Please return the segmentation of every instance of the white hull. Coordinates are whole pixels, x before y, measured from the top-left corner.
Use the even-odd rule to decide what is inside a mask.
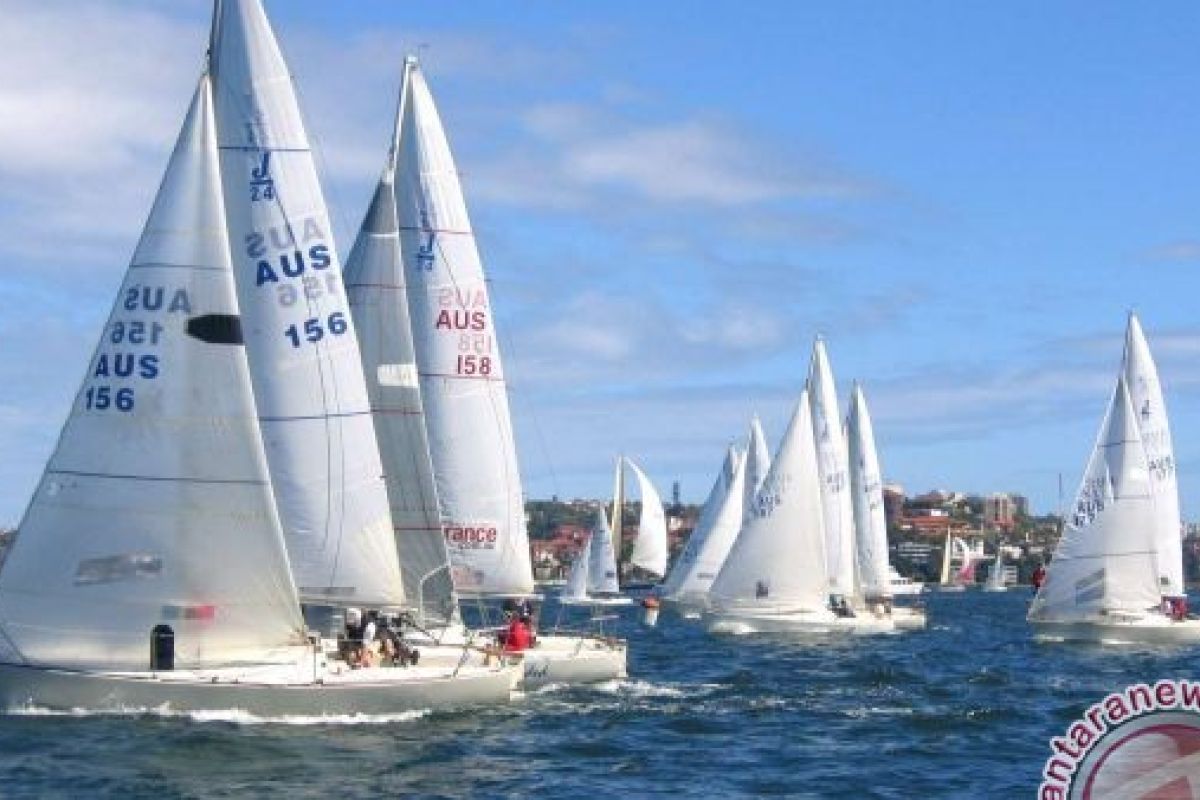
[[[66,710],[79,709],[110,711],[145,709],[180,711],[242,710],[258,716],[324,716],[358,714],[381,714],[507,702],[518,674],[518,667],[465,668],[455,676],[445,669],[413,668],[374,668],[325,673],[319,683],[298,678],[295,669],[246,671],[168,672],[90,672],[0,664],[0,706],[8,710],[32,706]]]
[[[632,598],[620,596],[618,597],[596,597],[572,598],[560,597],[558,600],[559,604],[565,606],[583,606],[608,607],[631,606],[635,602]]]
[[[1041,641],[1067,641],[1115,644],[1200,644],[1200,620],[1175,621],[1162,616],[1131,619],[1127,621],[1079,622],[1029,621],[1034,629],[1035,638]]]
[[[965,592],[967,588],[965,585],[957,584],[937,584],[931,590],[940,593],[958,593]]]
[[[927,626],[927,616],[924,609],[904,606],[893,606],[891,617],[896,630],[924,630]]]
[[[775,609],[712,610],[703,616],[709,633],[740,635],[758,633],[778,633],[808,635],[833,634],[854,634],[867,635],[893,632],[896,628],[892,620],[885,617],[879,618],[866,612],[856,617],[839,617],[826,610],[819,611]]]
[[[539,635],[535,646],[524,652],[524,675],[521,688],[528,690],[551,684],[577,684],[603,682],[627,677],[627,646],[624,641],[590,636],[574,636],[554,634]]]
[[[671,608],[682,618],[688,620],[699,620],[708,606],[707,599],[702,596],[685,596],[678,598],[662,598],[661,601],[665,607]]]
[[[985,585],[982,591],[989,592],[1006,592],[1009,588],[1006,586],[995,586]]]
[[[925,584],[921,582],[893,582],[889,585],[892,596],[916,596],[921,594],[925,589]]]

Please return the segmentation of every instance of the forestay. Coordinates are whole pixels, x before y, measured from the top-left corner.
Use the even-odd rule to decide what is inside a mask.
[[[415,349],[442,522],[454,570],[454,583],[459,592],[474,594],[525,594],[534,590],[521,485],[503,370],[489,293],[449,144],[434,102],[419,66],[411,59],[407,67],[408,87],[402,109],[396,195]]]
[[[152,628],[166,624],[174,633],[176,667],[189,668],[249,662],[293,661],[303,645],[303,625],[274,506],[254,407],[226,239],[208,78],[200,83],[142,235],[56,447],[27,510],[0,576],[0,650],[37,665],[147,670]]]
[[[405,602],[380,462],[354,327],[349,312],[330,223],[289,74],[259,0],[225,0],[218,4],[211,48],[218,136],[229,234],[252,379],[275,495],[292,565],[303,601],[398,606]]]
[[[357,329],[377,439],[384,468],[392,520],[408,606],[419,613],[424,625],[447,624],[457,618],[457,604],[445,540],[442,532],[411,329],[394,196],[395,159],[400,125],[397,117],[392,146],[372,201],[349,256],[345,270],[350,306]],[[402,109],[409,79],[407,64],[399,102]]]
[[[807,388],[801,396],[771,467],[750,511],[750,515],[711,589],[712,600],[717,607],[761,606],[802,611],[819,611],[827,606],[828,584],[826,575],[820,482],[812,433],[808,393]]]
[[[1140,614],[1158,606],[1160,600],[1155,559],[1155,510],[1144,447],[1139,434],[1135,412],[1122,373],[1113,394],[1076,499],[1043,584],[1028,614],[1031,620],[1064,621],[1100,621],[1113,613]]]
[[[846,451],[834,381],[823,339],[818,338],[814,344],[808,379],[809,396],[811,405],[812,432],[816,445],[821,482],[827,565],[831,593],[851,596],[856,594],[854,534]]]
[[[880,468],[871,419],[861,386],[854,384],[846,426],[851,497],[852,501],[859,582],[862,592],[867,598],[892,596],[889,572],[887,529]]]
[[[1122,369],[1136,416],[1139,431],[1146,453],[1155,509],[1154,529],[1160,593],[1169,596],[1185,595],[1183,577],[1180,504],[1172,442],[1163,394],[1156,366],[1137,316],[1132,313],[1129,318]]]

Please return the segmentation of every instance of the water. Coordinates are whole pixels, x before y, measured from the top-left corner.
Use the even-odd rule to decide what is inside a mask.
[[[779,638],[708,636],[697,626],[664,612],[655,630],[639,627],[640,609],[629,609],[619,631],[631,639],[630,680],[587,688],[547,688],[506,707],[455,713],[412,713],[389,718],[260,720],[233,712],[200,716],[28,714],[0,716],[0,797],[217,797],[376,798],[381,796],[523,798],[673,797],[1033,797],[1051,735],[1058,735],[1091,703],[1131,682],[1192,676],[1196,650],[1035,644],[1023,619],[1029,594],[1020,590],[1004,594],[933,595],[929,600],[930,630],[903,635],[805,643]]]

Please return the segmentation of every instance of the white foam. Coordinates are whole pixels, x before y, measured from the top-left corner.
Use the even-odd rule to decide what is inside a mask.
[[[260,716],[241,709],[231,709],[192,711],[177,711],[167,707],[149,708],[120,708],[108,710],[81,709],[61,710],[32,706],[2,712],[15,716],[38,717],[70,717],[74,718],[128,716],[152,716],[166,718],[185,719],[199,723],[217,723],[241,725],[336,726],[383,725],[417,720],[430,715],[431,710],[415,710],[386,714],[298,715]]]
[[[693,695],[692,694],[676,686],[652,683],[647,681],[626,679],[601,682],[590,687],[598,691],[638,698],[655,697],[661,697],[680,698]]]

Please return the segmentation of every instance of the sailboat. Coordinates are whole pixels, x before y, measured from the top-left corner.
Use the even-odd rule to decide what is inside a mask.
[[[747,519],[710,591],[711,604],[704,617],[710,633],[808,632],[819,633],[838,629],[839,619],[829,607],[820,480],[811,420],[811,409],[807,386],[803,391],[761,489],[756,493]]]
[[[615,561],[619,561],[617,554],[621,548],[625,499],[624,471],[627,466],[633,473],[638,484],[641,507],[637,531],[629,560],[629,565],[656,580],[666,576],[668,557],[668,538],[665,514],[660,495],[642,469],[628,457],[618,456],[615,471],[611,524]],[[627,582],[624,588],[634,588],[633,584]]]
[[[983,590],[987,592],[1006,592],[1008,588],[1006,578],[1006,572],[1003,560],[1002,551],[998,543],[996,555]]]
[[[967,587],[966,581],[962,580],[962,567],[957,571],[952,570],[955,557],[955,552],[960,546],[960,540],[954,537],[948,530],[944,546],[939,582],[933,587],[935,591],[946,593],[951,592],[964,592]]]
[[[849,469],[849,488],[852,503],[858,586],[869,615],[891,619],[897,629],[918,629],[926,627],[926,616],[922,608],[894,605],[893,599],[895,595],[891,575],[881,473],[872,422],[862,387],[856,382],[853,387],[845,428]]]
[[[353,307],[355,318],[374,340],[363,349],[367,372],[374,375],[379,393],[373,416],[378,420],[401,415],[410,419],[385,421],[380,442],[388,468],[393,510],[402,505],[397,533],[402,563],[414,549],[427,553],[421,602],[428,607],[430,595],[439,607],[458,598],[478,600],[529,597],[534,588],[520,477],[500,351],[487,284],[446,133],[417,58],[405,60],[398,111],[385,169],[360,237],[391,233],[393,213],[399,242],[384,242],[375,271],[354,272],[360,302]],[[625,676],[626,643],[611,638],[542,633],[524,656],[524,687],[552,681],[606,680]],[[431,530],[436,527],[448,551],[450,583],[440,580],[446,569]],[[472,634],[450,623],[438,640],[449,643]],[[370,287],[374,275],[384,286]]]
[[[378,713],[507,699],[517,671],[506,665],[455,673],[441,669],[349,669],[309,642],[301,612],[301,601],[387,603],[402,595],[391,539],[376,540],[370,483],[358,469],[379,462],[370,438],[360,451],[355,427],[329,423],[334,440],[304,444],[290,432],[322,385],[303,385],[312,358],[348,382],[346,403],[355,403],[353,374],[333,364],[341,349],[315,345],[326,336],[353,347],[351,328],[334,300],[292,309],[292,314],[321,313],[314,326],[260,328],[283,303],[285,286],[302,293],[307,283],[280,279],[248,288],[263,269],[285,268],[268,253],[272,220],[290,227],[282,261],[299,276],[302,257],[319,274],[316,292],[332,296],[340,290],[333,245],[287,73],[258,0],[226,0],[216,6],[208,69],[202,76],[144,230],[63,431],[0,570],[0,705],[104,709],[167,707],[174,710],[240,709],[264,715]],[[288,339],[291,330],[310,348],[283,364],[274,338]],[[297,494],[321,470],[323,486],[338,486],[308,499]],[[332,530],[308,513],[317,506],[338,518]],[[275,212],[250,211],[230,193],[274,207]],[[339,545],[346,561],[332,566],[325,555]],[[362,559],[377,551],[385,559],[368,571]],[[315,525],[337,541],[318,544]],[[233,122],[241,111],[252,115],[253,126]],[[320,416],[333,418],[334,407],[319,406]],[[240,247],[234,262],[230,238]]]
[[[825,540],[830,601],[839,611],[843,626],[859,628],[864,632],[889,632],[895,627],[886,611],[890,606],[866,595],[864,580],[876,578],[862,574],[856,537],[873,533],[868,527],[857,527],[849,469],[847,434],[841,423],[835,384],[824,340],[819,336],[814,343],[807,381],[812,433],[818,457],[818,467],[821,483],[822,515]],[[880,485],[877,500],[882,514],[882,490]],[[860,453],[860,470],[865,464],[865,453]],[[886,560],[886,531],[884,531],[884,556]],[[859,500],[867,501],[865,489]],[[863,511],[865,521],[870,515]],[[875,563],[865,565],[874,569]]]
[[[614,554],[612,533],[603,510],[598,508],[593,526],[588,535],[584,546],[577,555],[559,600],[562,605],[606,606],[632,605],[632,599],[620,593],[617,565]]]
[[[1178,517],[1163,515],[1161,507],[1171,508],[1170,494],[1178,507],[1173,454],[1159,378],[1138,320],[1130,315],[1124,358],[1100,431],[1054,557],[1027,615],[1037,637],[1042,639],[1117,642],[1191,643],[1200,641],[1200,620],[1187,617],[1185,604],[1174,594],[1173,575],[1182,572]],[[1136,386],[1137,405],[1130,386]]]

